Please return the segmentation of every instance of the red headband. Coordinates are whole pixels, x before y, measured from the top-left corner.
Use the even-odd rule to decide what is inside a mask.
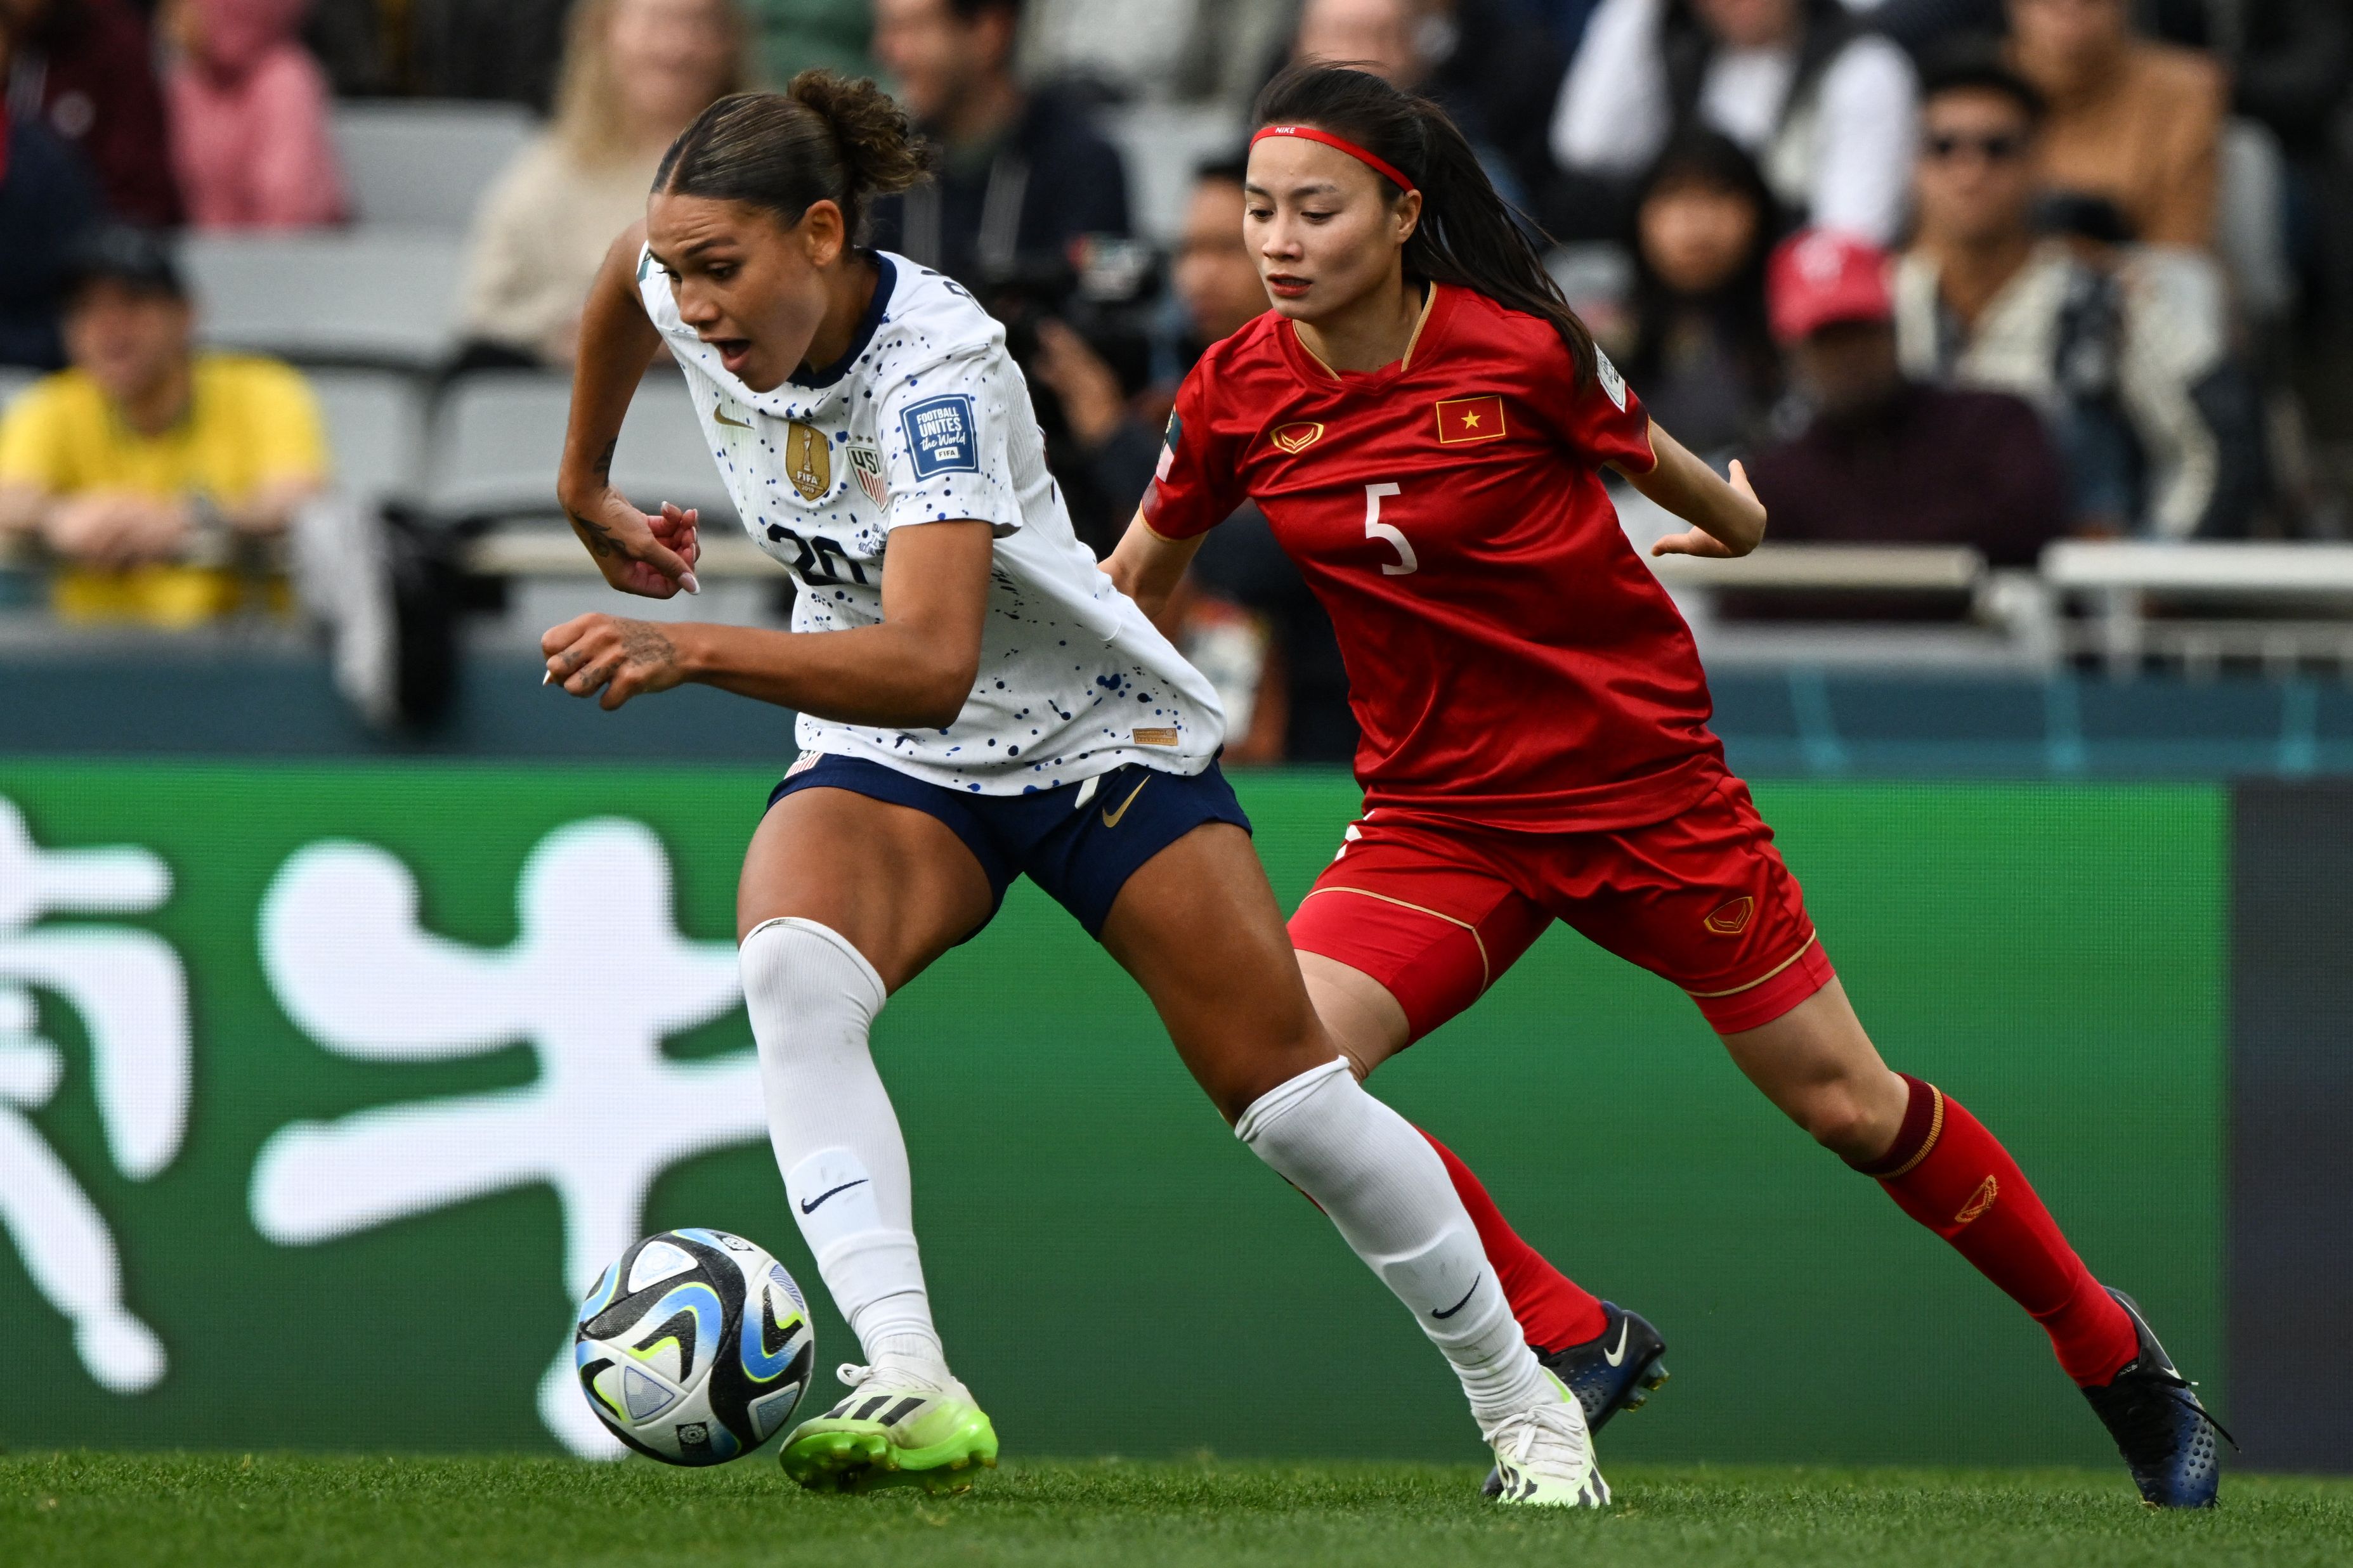
[[[1283,137],[1311,140],[1334,148],[1357,160],[1382,175],[1406,193],[1417,190],[1415,183],[1394,166],[1370,152],[1341,137],[1314,127],[1303,125],[1269,125],[1256,132],[1251,140],[1251,146],[1269,137]]]

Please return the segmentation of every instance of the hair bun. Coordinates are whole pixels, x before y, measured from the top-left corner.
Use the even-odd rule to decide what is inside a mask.
[[[786,95],[817,113],[829,124],[854,190],[859,195],[887,195],[903,191],[928,178],[937,159],[934,146],[916,132],[905,110],[872,80],[849,78],[828,68],[809,68],[796,75],[786,88]]]

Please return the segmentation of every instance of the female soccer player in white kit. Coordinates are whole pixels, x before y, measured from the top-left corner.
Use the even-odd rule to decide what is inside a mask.
[[[1076,543],[1002,328],[945,277],[855,245],[865,199],[919,181],[928,153],[879,89],[809,71],[785,93],[723,100],[682,134],[659,169],[644,227],[617,241],[588,300],[559,493],[576,530],[614,587],[656,598],[695,589],[696,516],[670,506],[649,518],[610,486],[610,453],[642,368],[664,344],[683,367],[710,444],[747,531],[800,584],[792,632],[580,616],[543,639],[549,679],[607,708],[691,679],[797,710],[801,756],[778,787],[747,852],[738,899],[742,967],[777,1159],[797,1224],[871,1364],[841,1369],[851,1396],[786,1437],[783,1466],[806,1486],[944,1482],[997,1453],[992,1426],[949,1368],[929,1309],[913,1225],[908,1154],[867,1040],[887,995],[987,923],[1010,880],[1026,873],[1071,910],[1147,992],[1191,1071],[1250,1148],[1319,1205],[1453,1363],[1516,1502],[1597,1506],[1608,1500],[1577,1400],[1533,1360],[1439,1158],[1406,1121],[1362,1090],[1317,1022],[1242,815],[1215,763],[1223,725],[1210,689]]]

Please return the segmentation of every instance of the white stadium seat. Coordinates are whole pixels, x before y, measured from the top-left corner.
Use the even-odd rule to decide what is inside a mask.
[[[462,236],[364,230],[293,235],[191,235],[182,241],[182,258],[197,300],[200,335],[208,345],[276,354],[301,363],[363,363],[410,369],[437,368],[453,353],[459,342],[458,297],[463,261]]]
[[[487,188],[537,132],[535,118],[521,105],[482,102],[423,100],[411,102],[363,102],[340,105],[334,112],[334,137],[359,225],[463,233]]]
[[[442,518],[555,515],[554,479],[571,395],[568,379],[554,374],[515,370],[463,376],[448,388],[435,413],[426,502],[429,510]]]
[[[557,517],[554,487],[570,403],[570,383],[561,376],[532,372],[496,372],[468,375],[454,383],[437,411],[426,505],[444,519]],[[681,379],[659,371],[641,386],[625,425],[613,470],[616,483],[638,504],[650,510],[665,500],[702,510],[714,531],[733,531],[735,519]]]
[[[320,403],[328,437],[337,489],[367,507],[415,497],[420,491],[425,447],[426,399],[416,377],[396,372],[326,370],[310,374],[308,380]]]

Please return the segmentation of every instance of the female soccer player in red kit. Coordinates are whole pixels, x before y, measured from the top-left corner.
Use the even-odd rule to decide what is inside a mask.
[[[1712,702],[1686,625],[1624,535],[1601,481],[1606,466],[1693,526],[1656,551],[1738,557],[1761,541],[1767,518],[1736,464],[1728,485],[1657,427],[1562,299],[1460,133],[1436,107],[1358,70],[1321,65],[1289,70],[1261,98],[1249,169],[1246,233],[1274,309],[1204,355],[1181,389],[1155,485],[1107,569],[1149,610],[1173,589],[1205,532],[1250,499],[1331,615],[1349,669],[1366,809],[1290,925],[1319,1016],[1363,1073],[1469,1006],[1556,919],[1686,990],[1765,1095],[2032,1313],[2118,1443],[2145,1500],[2170,1507],[2211,1503],[2220,1477],[2214,1426],[2134,1306],[2093,1279],[2002,1144],[1951,1097],[1885,1066],[1850,1005],[1770,834],[1708,726]],[[1533,1341],[1533,1315],[1598,1331],[1600,1307],[1529,1255],[1458,1162],[1450,1162]]]

